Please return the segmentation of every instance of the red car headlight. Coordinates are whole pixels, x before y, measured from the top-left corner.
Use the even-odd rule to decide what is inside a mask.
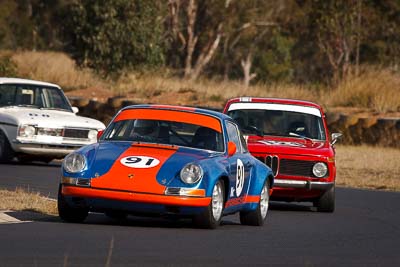
[[[328,168],[326,164],[322,162],[319,162],[315,163],[312,170],[314,175],[319,178],[320,178],[324,177],[327,173],[328,172]]]

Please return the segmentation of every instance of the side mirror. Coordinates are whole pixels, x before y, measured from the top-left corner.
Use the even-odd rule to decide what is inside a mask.
[[[73,113],[75,114],[79,112],[79,108],[74,106],[72,108]]]
[[[233,156],[236,152],[236,148],[237,150],[235,143],[231,141],[229,141],[228,144],[228,155],[229,157]]]
[[[100,138],[104,132],[104,130],[99,130],[97,134],[97,140],[98,142]]]
[[[332,133],[331,138],[332,140],[331,145],[334,145],[343,135],[340,133]]]

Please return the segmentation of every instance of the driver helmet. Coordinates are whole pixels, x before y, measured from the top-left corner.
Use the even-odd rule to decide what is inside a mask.
[[[136,119],[134,123],[134,132],[135,132],[141,135],[150,135],[156,133],[156,132],[158,128],[158,122],[156,121],[150,120]]]

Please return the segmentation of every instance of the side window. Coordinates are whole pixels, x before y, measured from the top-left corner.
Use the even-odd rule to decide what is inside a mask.
[[[247,153],[248,151],[247,143],[240,129],[239,130],[239,135],[242,147],[242,151],[243,153]]]
[[[228,140],[234,142],[237,148],[237,152],[241,153],[244,152],[243,148],[239,135],[239,131],[237,127],[233,123],[229,122],[227,122],[227,128]]]
[[[14,101],[16,89],[15,85],[0,85],[0,106],[4,106],[13,105],[14,103]]]
[[[52,108],[57,108],[61,109],[70,110],[70,107],[63,96],[63,94],[59,89],[53,88],[43,88],[42,90],[43,96],[46,101],[44,102],[46,103],[45,107]]]

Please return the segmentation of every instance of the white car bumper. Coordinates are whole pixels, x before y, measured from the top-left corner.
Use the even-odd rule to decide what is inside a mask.
[[[13,150],[16,152],[33,155],[40,155],[59,158],[63,157],[68,154],[85,145],[91,144],[91,142],[73,143],[68,142],[62,143],[50,143],[28,142],[23,142],[16,140],[12,144]]]

